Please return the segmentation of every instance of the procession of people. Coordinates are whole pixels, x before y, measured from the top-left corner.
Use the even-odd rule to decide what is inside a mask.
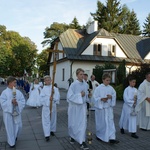
[[[71,145],[76,142],[80,144],[80,148],[84,150],[89,149],[87,142],[86,132],[88,119],[87,111],[89,111],[89,107],[93,107],[95,112],[95,117],[96,139],[103,142],[113,144],[117,144],[121,141],[117,140],[113,109],[116,104],[116,92],[110,84],[111,80],[110,74],[104,73],[102,77],[102,83],[100,84],[95,80],[95,76],[91,74],[91,79],[89,80],[87,75],[81,67],[76,70],[76,78],[70,85],[68,90],[66,99],[68,103],[68,132]],[[28,88],[27,92],[30,96],[25,98],[26,94],[23,94],[22,89],[26,86],[23,86],[24,82],[19,82],[17,78],[10,76],[7,79],[7,88],[3,90],[0,96],[0,109],[2,109],[3,115],[3,119],[7,136],[7,143],[9,144],[10,148],[14,148],[22,128],[22,119],[21,115],[26,104],[30,107],[42,107],[41,116],[41,122],[43,129],[43,135],[46,141],[50,141],[51,136],[55,136],[56,129],[57,123],[57,106],[60,101],[60,94],[59,89],[56,84],[52,83],[52,78],[48,75],[44,77],[44,84],[39,84],[38,78],[34,79],[33,83],[28,85],[29,90]],[[121,134],[125,134],[127,131],[131,133],[131,137],[137,140],[139,137],[137,134],[137,127],[145,131],[150,130],[150,72],[148,72],[144,81],[140,85],[138,89],[135,88],[136,80],[133,76],[128,79],[128,87],[125,88],[123,95],[124,105],[123,103],[122,113],[120,114],[120,118],[119,125]],[[87,104],[89,105],[87,108]]]

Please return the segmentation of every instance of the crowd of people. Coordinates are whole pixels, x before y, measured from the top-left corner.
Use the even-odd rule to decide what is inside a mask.
[[[102,77],[102,83],[100,84],[95,80],[95,76],[92,74],[89,80],[87,75],[81,67],[76,70],[76,75],[77,79],[71,83],[68,90],[66,99],[68,103],[68,131],[70,138],[70,143],[78,142],[80,144],[80,148],[85,150],[89,149],[86,143],[86,136],[87,122],[88,112],[90,108],[94,108],[95,112],[96,140],[106,142],[112,144],[118,144],[119,142],[116,137],[116,131],[115,127],[114,118],[113,108],[116,104],[116,92],[112,86],[110,85],[111,81],[111,77],[109,73],[104,73]],[[43,129],[44,136],[46,141],[50,141],[50,136],[54,136],[56,131],[57,117],[57,104],[59,104],[60,98],[60,94],[56,83],[54,87],[52,85],[51,76],[44,76],[44,84],[40,83],[38,79],[35,79],[31,85],[27,82],[26,84],[22,84],[22,81],[19,81],[14,77],[11,76],[7,78],[7,88],[1,93],[0,100],[0,107],[2,108],[3,112],[4,123],[7,135],[7,141],[11,148],[15,147],[17,139],[22,127],[22,122],[21,115],[22,111],[26,105],[33,107],[38,107],[42,106],[42,119],[41,121]],[[146,73],[146,78],[141,84],[137,90],[135,87],[136,83],[136,79],[131,76],[128,80],[128,87],[125,88],[123,95],[124,102],[120,119],[119,123],[120,131],[123,135],[127,131],[131,133],[131,137],[138,139],[137,130],[137,125],[142,130],[146,131],[150,129],[150,73]],[[28,96],[27,102],[19,88],[28,87],[27,93],[29,93],[29,98]]]

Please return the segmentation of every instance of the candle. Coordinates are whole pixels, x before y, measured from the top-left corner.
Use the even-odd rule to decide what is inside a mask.
[[[13,93],[17,92],[16,91],[16,88],[14,86],[13,88]]]

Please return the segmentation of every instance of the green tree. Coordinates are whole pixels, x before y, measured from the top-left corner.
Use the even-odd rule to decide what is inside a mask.
[[[29,38],[25,37],[21,37],[18,32],[12,31],[6,31],[6,27],[4,26],[0,26],[0,67],[1,69],[0,74],[3,76],[13,75],[16,76],[22,76],[24,73],[24,69],[31,71],[34,64],[33,60],[36,58],[37,51],[36,46]]]
[[[128,30],[129,19],[128,15],[129,17],[131,13],[129,9],[126,5],[123,5],[122,10],[122,20],[121,18],[122,22],[122,23],[119,28],[120,28],[119,31],[119,33],[124,34],[126,34]]]
[[[147,18],[146,18],[145,22],[143,26],[143,33],[142,31],[143,36],[150,37],[150,13],[149,13]]]
[[[81,26],[80,26],[78,21],[76,17],[74,17],[74,18],[70,24],[69,23],[69,28],[74,29],[81,29]]]
[[[98,21],[98,24],[99,28],[104,28],[105,30],[105,22],[107,22],[107,18],[106,17],[107,13],[106,12],[106,8],[104,4],[99,1],[97,1],[97,9],[95,13],[90,13],[94,20]]]
[[[109,62],[105,62],[105,64],[103,65],[96,65],[94,69],[93,70],[93,74],[95,75],[96,79],[99,83],[102,83],[102,80],[103,70],[110,69],[116,69],[115,65],[113,65],[113,64]]]
[[[48,58],[49,54],[50,53],[46,50],[44,50],[39,54],[38,54],[36,62],[38,67],[39,76],[42,77],[47,73],[49,72],[49,67],[47,63]]]
[[[54,22],[54,23],[49,26],[51,27],[46,27],[44,33],[43,32],[44,36],[44,40],[45,39],[41,44],[44,46],[49,45],[47,44],[51,45],[49,44],[62,33],[68,29],[69,27],[70,26],[64,23],[60,23]]]
[[[134,10],[132,10],[128,17],[127,23],[126,26],[127,28],[125,33],[128,34],[136,35],[140,35],[141,33],[138,18],[137,20],[136,12],[135,14]]]
[[[119,27],[122,23],[123,14],[122,12],[122,8],[120,4],[120,1],[116,0],[107,0],[106,2],[106,6],[102,3],[99,1],[97,3],[97,8],[98,8],[96,12],[97,13],[91,13],[91,16],[92,14],[94,20],[97,20],[99,24],[99,28],[103,28],[110,32],[119,32]]]

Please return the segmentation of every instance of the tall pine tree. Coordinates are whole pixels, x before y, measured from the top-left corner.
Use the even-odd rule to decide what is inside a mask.
[[[98,8],[96,12],[97,13],[91,13],[91,17],[92,16],[94,20],[97,20],[99,24],[99,28],[103,28],[110,32],[119,32],[119,27],[122,23],[123,14],[122,13],[122,7],[120,6],[120,2],[117,0],[107,0],[106,5],[106,6],[102,3],[99,1],[97,3],[97,8]]]
[[[128,17],[126,28],[127,28],[125,33],[128,34],[136,35],[140,35],[141,33],[138,18],[137,20],[136,12],[135,14],[134,10],[132,10]]]
[[[70,24],[69,27],[72,29],[81,29],[81,26],[80,26],[78,21],[76,17],[74,17],[74,18]]]
[[[143,28],[143,33],[142,31],[143,36],[150,37],[150,14],[149,12],[148,16],[145,21]]]

